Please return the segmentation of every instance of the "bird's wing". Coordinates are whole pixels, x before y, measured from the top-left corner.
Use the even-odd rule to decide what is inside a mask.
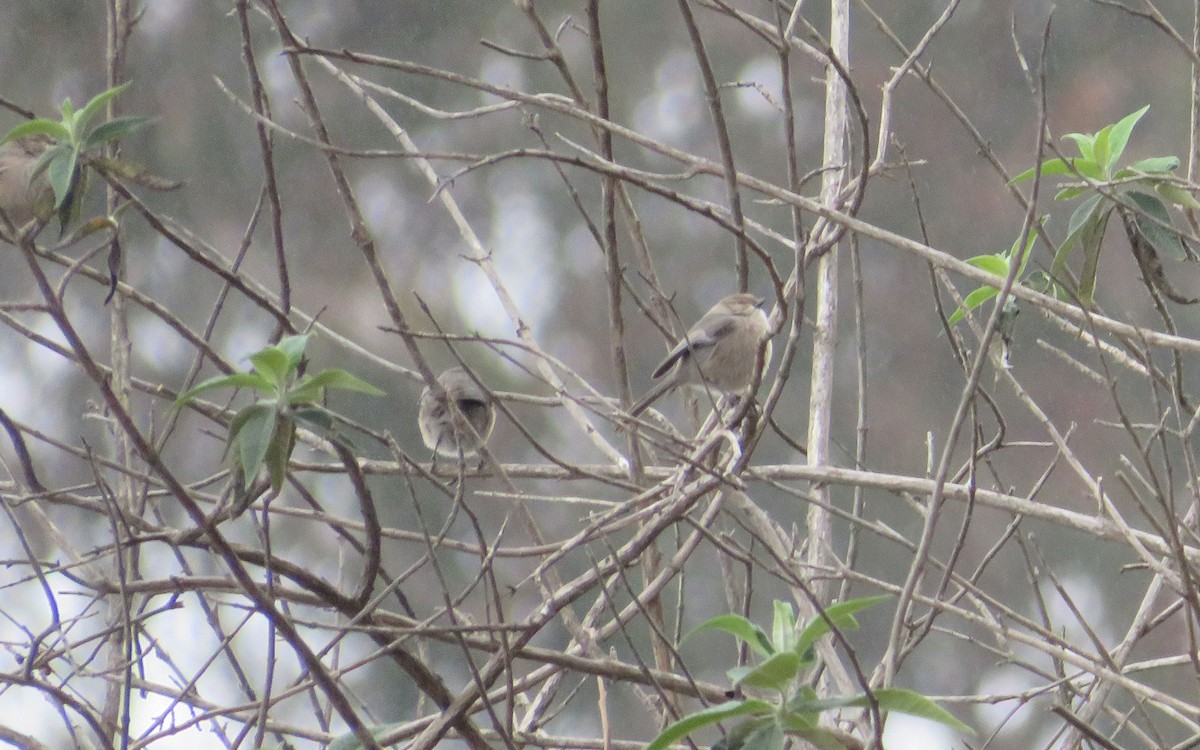
[[[734,321],[726,316],[718,325],[709,325],[710,321],[702,318],[677,344],[652,374],[653,378],[658,379],[665,375],[677,361],[686,355],[712,347],[729,333],[735,325]]]

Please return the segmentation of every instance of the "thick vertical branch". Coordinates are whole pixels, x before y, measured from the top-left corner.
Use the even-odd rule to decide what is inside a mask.
[[[109,598],[107,617],[110,635],[107,665],[110,674],[122,674],[124,679],[110,681],[106,690],[103,714],[107,726],[115,728],[121,748],[128,744],[133,660],[132,604],[124,585],[129,576],[136,575],[138,555],[136,546],[126,546],[119,537],[113,539],[115,545],[113,577],[118,584],[118,592]],[[112,294],[110,309],[111,389],[124,410],[132,412],[130,363],[131,347],[125,295]],[[127,41],[139,14],[128,0],[110,0],[106,5],[106,84],[110,89],[122,83]],[[114,460],[120,468],[115,477],[114,513],[136,517],[140,516],[142,509],[138,507],[138,492],[132,475],[135,450],[128,433],[113,426]],[[118,232],[113,233],[109,250],[109,268],[114,288],[126,278],[126,264]],[[119,196],[110,183],[106,189],[105,207],[108,215],[115,215]],[[117,102],[110,98],[105,109],[110,121],[117,113]],[[118,144],[109,143],[106,155],[111,158],[117,156]],[[124,533],[120,524],[112,524],[116,536]]]
[[[836,350],[836,319],[838,310],[837,269],[838,255],[835,248],[822,255],[817,265],[817,283],[813,333],[814,343],[809,410],[808,463],[811,467],[827,464],[830,455],[834,365]],[[833,66],[828,64],[826,72],[825,125],[821,201],[827,206],[835,205],[844,182],[848,125],[846,84]],[[824,509],[829,498],[827,485],[818,485],[813,488],[814,498],[807,515],[808,538],[807,561],[812,570],[822,570],[830,565],[832,528],[830,514]],[[849,52],[849,0],[831,0],[830,43],[832,53],[847,69]],[[828,601],[831,585],[826,581],[814,582],[813,591],[820,601]],[[826,231],[837,231],[835,226],[826,224]],[[814,236],[813,241],[819,243],[821,238]]]

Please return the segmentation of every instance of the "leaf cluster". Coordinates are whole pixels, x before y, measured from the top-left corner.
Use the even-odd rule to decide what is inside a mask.
[[[1123,167],[1117,167],[1134,128],[1148,110],[1146,106],[1092,134],[1070,133],[1064,137],[1074,143],[1079,155],[1074,157],[1055,157],[1043,161],[1040,166],[1041,175],[1073,178],[1055,194],[1055,201],[1087,196],[1072,214],[1065,237],[1055,254],[1045,288],[1065,300],[1070,296],[1062,285],[1070,254],[1078,246],[1083,256],[1076,296],[1086,306],[1094,300],[1101,248],[1111,214],[1116,211],[1126,218],[1135,235],[1130,237],[1131,242],[1146,242],[1154,253],[1185,261],[1187,253],[1179,233],[1173,228],[1166,202],[1192,209],[1200,209],[1200,204],[1171,174],[1180,164],[1175,156],[1159,156],[1143,159]],[[1040,168],[1032,168],[1012,178],[1014,183],[1032,180]]]
[[[42,136],[52,139],[53,143],[38,158],[33,172],[34,176],[45,173],[54,195],[54,209],[63,229],[77,215],[81,204],[80,198],[86,189],[87,168],[91,152],[106,144],[117,141],[138,129],[153,122],[154,118],[142,116],[123,116],[93,124],[106,105],[129,86],[129,82],[101,92],[76,111],[69,97],[63,100],[60,109],[62,119],[57,121],[45,118],[27,120],[8,131],[0,141],[0,145],[23,137]]]
[[[178,397],[172,408],[181,408],[203,393],[218,388],[249,388],[258,395],[256,401],[237,412],[231,420],[226,446],[246,485],[250,484],[265,464],[268,471],[272,489],[278,491],[282,486],[293,447],[296,428],[302,426],[331,441],[345,442],[335,429],[336,414],[322,405],[327,389],[339,389],[384,396],[382,391],[345,370],[333,368],[313,374],[303,373],[304,352],[311,334],[286,336],[276,344],[262,349],[250,356],[252,370],[217,376],[201,382]]]
[[[646,750],[661,750],[698,730],[729,719],[744,717],[718,744],[721,750],[783,750],[788,737],[799,738],[822,750],[844,750],[849,744],[844,736],[819,724],[821,712],[843,708],[863,708],[875,704],[880,710],[895,711],[933,720],[972,735],[972,730],[928,698],[908,689],[889,688],[848,696],[820,699],[804,677],[816,664],[815,643],[836,628],[841,630],[858,628],[854,614],[889,598],[878,596],[850,600],[830,606],[798,629],[792,605],[776,600],[771,635],[746,618],[733,614],[718,615],[695,628],[686,637],[708,630],[723,631],[744,642],[761,660],[757,664],[732,668],[726,672],[734,686],[753,688],[773,695],[773,700],[749,697],[706,708],[672,723],[647,746]]]
[[[1036,228],[1031,228],[1023,243],[1019,239],[1013,243],[1008,251],[994,254],[982,255],[967,259],[967,263],[1002,278],[1007,278],[1015,264],[1018,268],[1015,274],[1018,278],[1024,273],[1036,236]],[[962,319],[967,311],[975,309],[988,300],[998,295],[999,290],[992,286],[981,286],[970,293],[963,301],[963,306],[958,308],[948,319],[949,324],[953,325]]]
[[[1038,270],[1024,280],[1033,288],[1089,306],[1095,298],[1101,249],[1111,215],[1115,211],[1120,215],[1145,277],[1177,301],[1186,302],[1169,289],[1158,259],[1162,255],[1178,260],[1187,260],[1188,252],[1178,231],[1174,228],[1167,207],[1168,202],[1187,209],[1200,209],[1200,204],[1172,174],[1180,162],[1174,156],[1159,156],[1142,159],[1126,166],[1119,166],[1134,128],[1148,110],[1148,105],[1094,133],[1070,133],[1063,137],[1073,143],[1079,155],[1051,157],[1013,178],[1012,183],[1026,182],[1038,176],[1063,178],[1064,183],[1054,197],[1060,202],[1086,196],[1069,219],[1066,236],[1058,246],[1048,274]],[[972,257],[966,262],[1001,277],[1007,277],[1014,263],[1019,264],[1018,279],[1023,275],[1037,234],[1032,230],[1022,243],[1018,240],[1008,252]],[[998,293],[994,287],[984,286],[972,291],[949,319],[951,325]],[[1078,248],[1084,258],[1078,272],[1078,287],[1072,291],[1064,287],[1070,255]]]

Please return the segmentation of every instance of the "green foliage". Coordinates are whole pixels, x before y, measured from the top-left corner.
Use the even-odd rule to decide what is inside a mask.
[[[1002,278],[1007,278],[1014,264],[1018,264],[1017,278],[1023,273],[1028,262],[1036,235],[1036,229],[1031,228],[1023,244],[1019,239],[1015,241],[1007,252],[978,256],[968,259],[967,263]],[[952,325],[963,319],[967,311],[975,309],[998,294],[999,290],[992,286],[982,286],[969,293],[962,304],[950,317],[948,322]],[[1045,222],[1046,216],[1041,219]]]
[[[854,613],[887,600],[889,596],[878,596],[854,599],[831,605],[825,609],[825,617],[813,617],[798,635],[794,647],[806,660],[806,666],[814,662],[812,647],[819,638],[833,631],[830,624],[842,630],[859,628]]]
[[[1095,294],[1101,247],[1113,210],[1122,215],[1131,244],[1142,242],[1154,256],[1150,262],[1157,262],[1157,255],[1166,255],[1178,260],[1186,259],[1187,254],[1180,236],[1174,228],[1166,206],[1167,202],[1189,209],[1200,209],[1200,203],[1174,179],[1171,173],[1179,166],[1179,160],[1171,156],[1150,157],[1119,168],[1119,163],[1134,128],[1148,110],[1148,105],[1093,134],[1070,133],[1064,137],[1073,142],[1080,155],[1076,157],[1047,159],[1041,163],[1041,176],[1069,178],[1069,183],[1055,195],[1055,200],[1068,200],[1087,195],[1071,217],[1067,233],[1052,262],[1049,279],[1044,281],[1045,288],[1064,300],[1072,298],[1062,286],[1069,256],[1077,246],[1083,254],[1076,297],[1083,305],[1091,304]],[[1032,168],[1012,178],[1014,183],[1031,180],[1038,171]],[[1147,278],[1151,283],[1160,284],[1158,278]]]
[[[700,710],[671,724],[647,746],[645,750],[662,750],[674,742],[704,727],[735,717],[749,715],[766,715],[772,713],[775,707],[765,701],[752,699],[730,702]],[[755,719],[739,726],[753,725]],[[731,746],[728,750],[735,750],[736,746]]]
[[[137,116],[119,117],[93,125],[94,121],[108,102],[127,88],[129,82],[101,92],[76,112],[69,98],[65,99],[60,108],[62,119],[58,121],[42,118],[28,120],[13,128],[0,139],[0,144],[23,137],[39,135],[51,137],[55,142],[38,158],[34,174],[46,173],[54,195],[54,205],[60,224],[64,228],[77,215],[81,202],[80,198],[86,189],[87,167],[93,150],[115,141],[152,122],[153,118]]]
[[[286,337],[250,356],[252,371],[217,376],[204,381],[179,396],[172,408],[180,408],[207,391],[219,388],[249,388],[256,392],[260,399],[235,414],[230,423],[227,448],[246,485],[251,483],[265,464],[268,470],[272,488],[277,491],[281,488],[294,444],[296,427],[302,426],[332,441],[342,440],[334,428],[334,414],[321,406],[327,388],[340,389],[384,396],[380,390],[344,370],[330,369],[314,374],[299,374],[310,333]]]
[[[726,614],[714,617],[688,633],[685,639],[705,630],[723,631],[746,643],[753,652],[765,658],[759,664],[731,669],[727,673],[735,686],[763,689],[778,694],[778,701],[747,697],[703,709],[672,723],[649,744],[645,750],[662,750],[696,731],[727,720],[743,717],[714,748],[721,750],[783,750],[788,737],[800,738],[823,750],[846,750],[850,739],[819,725],[819,713],[832,709],[869,707],[874,700],[881,711],[896,711],[936,721],[964,733],[973,734],[972,730],[926,697],[909,690],[891,688],[838,698],[820,699],[805,679],[807,670],[815,664],[814,643],[836,629],[857,629],[856,613],[890,598],[880,596],[856,599],[833,605],[798,629],[794,612],[790,604],[776,600],[770,638],[761,627],[738,615]]]

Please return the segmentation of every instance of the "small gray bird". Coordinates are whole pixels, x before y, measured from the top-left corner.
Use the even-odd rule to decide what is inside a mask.
[[[51,217],[54,207],[54,199],[46,169],[34,174],[34,170],[38,160],[49,146],[53,144],[53,140],[43,135],[31,135],[15,139],[0,146],[0,208],[14,227],[18,230],[34,218],[44,221]]]
[[[630,415],[636,416],[667,391],[682,385],[702,386],[719,393],[730,394],[747,390],[753,382],[760,347],[765,346],[762,363],[764,369],[772,355],[768,320],[762,308],[763,299],[743,293],[726,296],[704,314],[676,345],[653,373],[653,377],[662,381],[630,409]]]
[[[991,349],[996,351],[1004,367],[1011,369],[1011,358],[1010,358],[1016,319],[1020,312],[1020,308],[1017,302],[1010,296],[1005,302],[995,324],[995,333],[991,341]]]
[[[486,443],[495,425],[495,410],[491,398],[462,367],[453,367],[442,373],[437,379],[442,391],[436,392],[427,386],[421,394],[418,418],[419,427],[424,444],[436,454],[456,458],[461,454],[465,458],[477,454],[480,447]]]

